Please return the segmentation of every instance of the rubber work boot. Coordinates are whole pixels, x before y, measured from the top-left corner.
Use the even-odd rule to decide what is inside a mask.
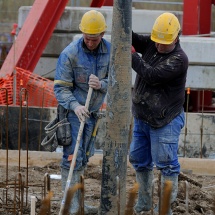
[[[135,206],[134,207],[135,212],[138,213],[142,212],[143,211],[148,211],[151,209],[152,205],[152,190],[153,172],[151,171],[146,171],[142,172],[136,172],[136,180],[139,185],[138,198],[138,200]]]
[[[74,215],[78,213],[79,212],[80,202],[81,191],[79,190],[77,190],[73,197],[72,202],[70,208],[70,215]],[[80,176],[83,175],[84,171],[84,170],[80,171],[73,171],[73,175],[71,180],[70,187],[73,187],[75,184],[80,183]],[[61,174],[62,180],[61,178],[62,186],[62,190],[65,191],[66,183],[68,178],[69,170],[64,168],[61,168]],[[97,214],[98,212],[98,207],[96,207],[90,206],[85,204],[84,207],[84,214]]]
[[[167,180],[172,182],[172,189],[170,201],[170,207],[168,213],[165,215],[170,215],[174,214],[172,212],[171,205],[176,199],[178,191],[178,176],[165,176],[161,175],[161,189],[163,192],[165,181]],[[158,204],[154,210],[154,214],[157,215],[158,215],[159,207],[159,202]],[[161,197],[163,194],[161,193]],[[162,202],[160,203],[162,204]],[[162,207],[162,205],[160,206]]]

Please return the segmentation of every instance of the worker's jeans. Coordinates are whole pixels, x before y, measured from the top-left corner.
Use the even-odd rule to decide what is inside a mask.
[[[77,154],[76,162],[74,170],[82,170],[86,165],[90,156],[94,155],[94,145],[91,148],[91,144],[95,143],[90,142],[96,120],[91,114],[90,118],[86,118],[86,119],[83,131],[80,139],[80,143],[79,148]],[[61,167],[68,169],[70,168],[70,165],[71,161],[69,155],[73,155],[74,152],[80,126],[80,124],[79,120],[76,115],[72,110],[68,115],[68,121],[70,122],[71,126],[71,130],[72,142],[70,145],[66,146],[63,147],[63,156],[62,160]],[[89,154],[87,155],[86,153],[88,150],[90,146],[90,150],[91,149]]]
[[[152,170],[155,163],[157,169],[161,170],[163,175],[168,176],[178,175],[180,171],[180,165],[178,161],[177,150],[178,152],[178,143],[181,129],[183,128],[185,119],[184,112],[173,119],[170,123],[165,126],[161,128],[155,129],[151,127],[145,123],[141,120],[134,118],[134,122],[133,135],[132,142],[130,146],[130,154],[129,158],[130,162],[133,166],[136,171]]]

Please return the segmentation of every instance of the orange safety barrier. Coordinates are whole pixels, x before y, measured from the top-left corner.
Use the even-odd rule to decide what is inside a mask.
[[[55,97],[53,89],[54,87],[54,82],[48,79],[42,77],[27,70],[21,69],[23,68],[16,67],[16,75],[14,79],[14,74],[11,76],[7,75],[5,79],[0,79],[0,88],[6,88],[8,92],[8,105],[12,105],[13,103],[13,83],[15,79],[16,82],[16,105],[20,105],[21,89],[25,88],[27,92],[27,96],[26,98],[23,94],[22,96],[23,106],[28,102],[28,106],[45,107],[57,107],[58,102],[57,101]],[[5,105],[7,104],[6,93],[2,90],[0,90],[0,105]],[[106,110],[106,103],[104,102],[101,107],[100,109],[102,110]],[[27,101],[24,100],[27,99]]]
[[[57,101],[55,97],[53,89],[54,85],[54,82],[48,79],[42,77],[27,70],[21,69],[23,68],[16,67],[16,74],[15,78],[16,82],[16,105],[20,105],[21,88],[25,88],[26,90],[28,95],[27,97],[28,101],[23,102],[23,106],[24,105],[28,102],[28,106],[47,107],[56,107],[57,105]],[[14,104],[13,103],[13,89],[14,75],[11,76],[7,75],[4,79],[0,79],[0,88],[6,88],[8,91],[8,105]],[[0,105],[6,105],[6,93],[2,90],[0,90]],[[23,101],[23,97],[22,100]]]
[[[13,76],[6,75],[6,77],[1,79],[0,80],[0,89],[7,89],[8,93],[8,98],[7,98],[6,99],[6,95],[5,91],[1,90],[0,91],[0,105],[7,105],[7,101],[8,103],[8,105],[13,103]],[[6,100],[8,99],[8,101]]]
[[[26,88],[26,89],[28,93],[28,106],[49,107],[56,107],[57,105],[57,101],[55,97],[53,89],[54,85],[54,82],[48,79],[42,77],[27,70],[21,69],[23,68],[16,67],[16,71],[17,95],[17,100],[16,102],[18,106],[20,103],[20,95],[17,94],[20,92],[21,88]]]

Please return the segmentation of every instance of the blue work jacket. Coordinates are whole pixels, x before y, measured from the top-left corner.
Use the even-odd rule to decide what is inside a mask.
[[[98,111],[102,104],[104,100],[107,91],[108,79],[108,75],[110,56],[110,43],[102,38],[97,51],[95,52],[88,50],[84,44],[83,37],[72,42],[64,49],[60,55],[57,63],[54,84],[54,92],[57,99],[59,103],[65,108],[74,111],[75,108],[80,105],[85,105],[86,100],[89,87],[88,83],[90,74],[93,74],[97,76],[101,82],[101,89],[97,90],[94,89],[91,98],[89,106],[89,111],[91,112]]]

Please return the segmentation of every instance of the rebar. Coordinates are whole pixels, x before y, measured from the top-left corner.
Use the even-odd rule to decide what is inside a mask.
[[[16,175],[15,179],[14,194],[14,215],[18,209],[18,213],[20,213],[22,215],[23,210],[23,206],[24,192],[24,183],[22,179],[22,175],[19,171]],[[16,195],[17,189],[17,183],[18,185],[18,196]],[[18,184],[17,181],[17,177],[18,179]],[[17,202],[18,199],[18,204]]]
[[[6,186],[6,206],[7,204],[7,193],[8,177],[8,156],[9,140],[9,128],[8,124],[9,126],[9,121],[8,106],[9,105],[8,100],[8,90],[5,88],[0,88],[0,90],[4,90],[5,91],[6,103],[6,117],[5,122],[6,126],[5,124],[6,130],[5,128],[6,132],[6,182],[5,180]]]
[[[0,88],[0,90],[5,90],[6,98],[6,111],[5,118],[6,146],[6,176],[5,183],[1,184],[3,185],[3,197],[2,201],[3,203],[3,207],[7,210],[13,210],[14,214],[20,214],[22,215],[23,211],[24,201],[24,192],[26,188],[26,200],[25,202],[27,207],[28,201],[28,190],[29,186],[28,181],[28,173],[29,169],[28,158],[28,151],[29,153],[28,144],[29,141],[28,136],[28,93],[27,89],[23,88],[21,88],[20,93],[20,108],[19,115],[18,136],[18,145],[19,155],[18,160],[19,158],[18,167],[18,172],[15,179],[15,182],[13,182],[9,183],[9,168],[8,170],[9,162],[9,124],[8,95],[8,90],[5,88]],[[26,114],[25,118],[26,126],[26,160],[26,171],[25,182],[23,181],[23,177],[21,173],[21,134],[22,126],[23,108],[23,104],[26,108]],[[13,207],[11,208],[9,204],[9,200],[8,196],[9,190],[10,188],[14,188],[14,196]],[[50,191],[50,180],[48,180],[48,176],[46,176],[47,178],[47,183],[45,183],[45,190]],[[30,186],[37,187],[43,187],[43,185],[32,185]],[[20,85],[23,86],[21,81]],[[23,100],[24,97],[24,102]],[[17,194],[18,191],[18,196]]]
[[[51,191],[50,182],[50,175],[47,173],[45,173],[44,178],[44,198],[48,192]]]
[[[201,188],[202,186],[202,184],[195,180],[191,178],[184,174],[185,173],[180,172],[179,176],[178,177],[179,180],[183,180],[184,181],[185,180],[192,184]]]
[[[53,193],[51,192],[49,192],[43,200],[42,203],[40,210],[39,215],[45,215],[50,214],[50,203],[52,196],[53,198]]]
[[[19,127],[19,137],[18,141],[19,149],[19,173],[20,171],[20,166],[21,158],[20,160],[21,154],[21,139],[22,119],[22,109],[23,103],[26,107],[26,115],[25,119],[26,131],[26,204],[27,206],[28,189],[28,140],[29,142],[28,137],[28,92],[26,88],[21,88],[20,93],[20,104]],[[24,95],[24,102],[23,99],[23,93]]]
[[[41,143],[42,131],[43,119],[42,121],[43,116],[44,104],[44,91],[46,83],[45,82],[43,83],[42,94],[41,106],[40,117],[40,126],[39,131],[41,132],[39,132],[38,147],[38,151],[42,150],[41,149],[40,147]]]
[[[188,195],[189,187],[189,183],[186,181],[184,181],[185,191],[185,202],[186,214],[188,215],[188,210],[189,212],[188,208],[189,194]]]
[[[186,154],[186,143],[187,129],[188,114],[189,108],[189,102],[190,88],[187,88],[187,97],[186,108],[186,112],[185,127],[184,142],[184,158]]]
[[[51,192],[50,179],[50,175],[47,173],[45,173],[44,178],[44,199],[45,197],[45,196]],[[47,205],[46,206],[47,210],[47,214],[50,215],[51,211],[51,201],[47,201]],[[49,202],[49,206],[48,204]]]
[[[80,177],[81,186],[81,190],[80,188],[81,192],[81,195],[80,204],[81,202],[80,207],[80,215],[84,215],[84,189],[85,191],[84,184],[84,177],[82,174]]]
[[[23,107],[23,103],[25,102],[26,104],[26,140],[28,140],[28,122],[27,124],[28,118],[28,94],[27,89],[23,88],[21,88],[20,93],[20,104],[19,121],[19,125],[18,142],[19,159],[19,164],[18,169],[19,167],[19,171],[20,173],[20,169],[21,165],[20,166],[21,158],[20,160],[21,154],[21,136],[22,122],[22,118],[23,110],[22,112]],[[26,141],[26,145],[27,157],[28,159],[28,145]],[[23,101],[22,96],[23,98],[23,93],[24,91],[24,96],[25,100]],[[28,160],[27,162],[27,168],[28,166]],[[22,82],[21,85],[22,87]]]
[[[200,153],[200,158],[202,158],[202,152],[203,138],[203,119],[204,105],[204,89],[202,92],[202,117],[200,130],[201,134],[201,138]]]

